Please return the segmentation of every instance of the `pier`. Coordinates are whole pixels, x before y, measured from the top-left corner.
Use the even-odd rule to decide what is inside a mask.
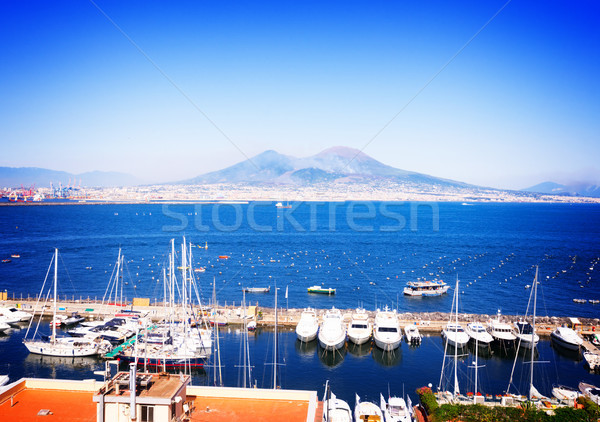
[[[154,322],[160,322],[166,318],[168,310],[161,301],[144,305],[134,305],[130,302],[122,304],[103,304],[99,301],[82,299],[68,300],[57,302],[58,314],[67,315],[77,312],[88,320],[108,318],[121,314],[139,313]],[[537,334],[544,337],[549,336],[556,327],[564,325],[573,326],[580,335],[587,336],[600,332],[600,319],[560,317],[537,317],[536,330]],[[449,319],[449,313],[435,312],[405,313],[399,312],[398,317],[401,326],[416,325],[420,332],[428,334],[439,334]],[[38,317],[42,314],[51,318],[52,310],[51,302],[44,305],[30,299],[9,299],[0,301],[0,306],[14,306],[33,313]],[[273,308],[261,307],[257,301],[246,307],[246,317],[256,319],[258,326],[271,327],[275,325],[275,313]],[[244,312],[241,306],[233,304],[226,306],[219,306],[216,310],[217,317],[230,325],[242,325]],[[278,326],[292,328],[296,326],[303,310],[298,308],[278,308]],[[478,321],[484,324],[496,316],[495,315],[481,314],[459,314],[459,322],[466,323]],[[584,349],[589,352],[600,355],[600,349],[584,338]],[[345,322],[349,323],[354,309],[341,310]],[[502,315],[503,319],[512,324],[520,316],[508,315]],[[175,318],[183,316],[183,309],[175,307]],[[320,321],[326,309],[316,309]],[[376,311],[367,311],[371,320],[374,319]],[[208,309],[212,313],[212,308],[204,306],[204,311],[208,316]],[[201,307],[194,306],[199,312]],[[573,324],[573,320],[578,320],[577,324]]]

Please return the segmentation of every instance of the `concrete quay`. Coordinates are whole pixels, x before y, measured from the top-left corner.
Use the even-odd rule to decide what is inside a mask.
[[[112,304],[103,304],[98,301],[84,300],[64,300],[57,303],[58,314],[69,315],[73,312],[77,312],[88,319],[100,319],[113,316],[124,311],[140,312],[154,322],[158,322],[166,318],[168,310],[160,302],[145,306],[132,306],[129,302],[125,307]],[[417,325],[422,333],[439,334],[449,318],[449,314],[440,312],[428,312],[424,313],[397,313],[401,328],[407,325]],[[563,325],[572,325],[569,317],[536,317],[536,331],[541,336],[548,336],[557,327]],[[274,326],[275,320],[275,313],[273,308],[252,306],[247,308],[247,317],[255,317],[259,326],[266,327]],[[233,325],[242,324],[243,309],[239,306],[225,306],[217,308],[217,320]],[[278,315],[278,326],[292,328],[296,326],[304,309],[290,308],[279,308]],[[34,313],[38,316],[42,313],[42,305],[34,300],[13,300],[0,301],[0,306],[15,306]],[[600,320],[596,318],[579,318],[580,324],[574,328],[581,334],[586,335],[600,332]],[[459,322],[464,324],[474,321],[485,323],[492,319],[496,315],[478,314],[459,314]],[[354,309],[341,310],[345,322],[350,322]],[[51,317],[53,310],[53,305],[47,303],[43,309],[43,316]],[[503,320],[511,323],[517,320],[519,316],[509,315],[502,315]],[[320,320],[325,313],[326,309],[320,309],[316,311]],[[375,318],[375,311],[368,311],[371,321]],[[183,315],[182,309],[178,308],[175,315]]]

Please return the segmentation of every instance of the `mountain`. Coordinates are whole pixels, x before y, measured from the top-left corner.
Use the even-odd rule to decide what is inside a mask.
[[[297,158],[280,154],[272,150],[266,151],[252,158],[221,170],[212,172],[179,182],[184,184],[241,183],[309,185],[323,183],[370,183],[380,181],[407,182],[414,184],[421,184],[464,187],[471,186],[464,183],[435,177],[424,174],[398,169],[384,164],[356,149],[338,146],[330,148],[310,157],[302,158]]]
[[[600,186],[596,184],[579,182],[581,183],[573,183],[566,185],[548,181],[549,182],[544,182],[528,188],[522,189],[520,191],[528,192],[559,195],[580,196],[593,197],[600,197]]]
[[[34,185],[37,187],[49,187],[52,182],[56,187],[60,182],[65,186],[69,184],[77,185],[81,182],[81,186],[92,187],[133,186],[142,182],[130,174],[115,172],[109,172],[95,171],[78,174],[74,174],[66,172],[34,167],[0,167],[0,187],[13,188],[22,186],[27,187]]]

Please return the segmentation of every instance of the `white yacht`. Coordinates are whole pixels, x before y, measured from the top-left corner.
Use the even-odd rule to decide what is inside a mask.
[[[561,346],[567,349],[572,350],[579,350],[583,343],[583,339],[573,330],[567,327],[557,327],[551,334],[551,339]]]
[[[344,346],[346,338],[346,329],[341,312],[334,307],[332,309],[327,311],[323,317],[323,321],[318,332],[319,343],[324,350],[334,350],[342,348]]]
[[[488,324],[488,331],[496,342],[501,345],[505,347],[513,347],[517,337],[511,325],[501,321],[501,313],[499,309],[496,319],[491,320]]]
[[[0,307],[0,315],[2,315],[18,319],[18,321],[26,322],[31,320],[33,315],[31,313],[20,310],[14,307]]]
[[[489,346],[493,340],[493,338],[487,331],[483,325],[479,322],[472,322],[467,324],[465,331],[471,339],[479,345],[485,346]]]
[[[600,405],[600,388],[597,387],[593,385],[584,383],[585,382],[580,382],[579,385],[579,389],[583,395],[587,396],[587,397],[595,403],[599,405]]]
[[[322,422],[352,422],[352,413],[348,403],[343,400],[337,398],[333,392],[329,389],[329,385],[327,380],[325,391],[325,395],[323,399],[323,415]]]
[[[406,338],[407,342],[413,345],[421,344],[422,336],[420,333],[416,324],[410,324],[405,326],[404,331]]]
[[[367,342],[371,339],[372,331],[372,325],[369,321],[369,316],[365,309],[359,308],[352,314],[352,319],[348,327],[348,338],[353,342],[358,345],[363,344]]]
[[[389,311],[387,305],[383,312],[378,309],[375,319],[373,334],[374,339],[377,346],[385,351],[389,351],[394,350],[399,347],[402,337],[402,335],[397,316],[396,311]]]
[[[447,343],[448,344],[454,347],[459,348],[466,346],[469,340],[469,335],[465,331],[463,327],[459,324],[454,322],[450,322],[442,329],[442,336]]]
[[[358,395],[356,395],[356,401],[354,413],[354,418],[355,422],[374,421],[383,421],[383,415],[381,409],[375,404],[371,402],[361,402]]]
[[[296,334],[298,339],[302,342],[308,342],[314,340],[317,336],[318,328],[319,328],[317,316],[315,310],[311,308],[305,308],[302,313],[299,321],[296,327]]]
[[[524,320],[520,319],[520,320],[514,323],[517,339],[519,343],[520,347],[527,349],[531,349],[536,347],[539,341],[539,336],[535,333],[532,325]]]
[[[0,322],[10,325],[17,325],[20,321],[19,317],[13,316],[0,315]]]
[[[384,397],[380,393],[380,407],[383,413],[386,422],[411,422],[412,418],[409,410],[404,399],[399,397],[390,397],[387,402]]]

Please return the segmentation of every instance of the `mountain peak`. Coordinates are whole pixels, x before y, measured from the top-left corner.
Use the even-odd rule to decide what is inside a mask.
[[[321,157],[334,155],[345,158],[351,160],[357,158],[369,157],[361,151],[357,149],[349,147],[341,146],[335,146],[322,151],[315,156],[317,157]]]

